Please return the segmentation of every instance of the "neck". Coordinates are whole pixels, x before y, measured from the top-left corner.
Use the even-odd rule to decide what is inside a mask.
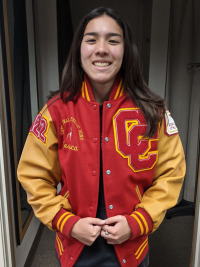
[[[107,83],[103,84],[96,83],[94,82],[90,82],[91,86],[94,96],[96,102],[100,104],[103,104],[103,102],[108,100],[110,95],[110,94],[114,81],[112,80]]]

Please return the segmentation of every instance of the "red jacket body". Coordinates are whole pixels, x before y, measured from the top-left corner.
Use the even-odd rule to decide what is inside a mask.
[[[100,147],[102,143],[102,159],[104,192],[107,217],[118,215],[125,215],[132,231],[132,237],[122,244],[113,246],[121,266],[137,267],[145,257],[148,250],[148,234],[156,229],[161,222],[167,209],[176,204],[185,172],[184,154],[176,126],[168,113],[153,138],[143,138],[147,128],[145,119],[141,111],[125,93],[119,79],[115,81],[109,100],[103,103],[102,123],[102,141],[100,134],[100,117],[99,104],[95,102],[87,77],[83,84],[81,92],[71,101],[65,103],[58,96],[49,101],[33,124],[23,152],[18,171],[18,177],[28,194],[28,199],[34,210],[37,217],[52,229],[57,230],[56,241],[56,248],[62,266],[73,266],[79,257],[84,245],[70,236],[71,229],[76,221],[84,217],[96,217],[98,202],[100,166]],[[31,147],[38,159],[31,160],[29,155]],[[34,168],[38,168],[36,178],[29,174]],[[61,185],[61,190],[58,195],[55,190],[59,181]],[[39,170],[42,166],[43,170]]]

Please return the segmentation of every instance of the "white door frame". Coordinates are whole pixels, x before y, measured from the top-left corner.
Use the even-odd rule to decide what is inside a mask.
[[[2,56],[1,35],[0,38],[0,262],[2,267],[15,267],[14,254],[13,238],[12,223],[10,219],[12,217],[10,216],[11,210],[9,205],[11,204],[8,195],[8,189],[11,193],[11,188],[8,188],[10,180],[10,169],[8,165],[9,164],[6,160],[7,158],[8,148],[4,145],[9,142],[5,139],[9,138],[5,134],[7,128],[5,123],[6,119],[5,109],[4,108],[5,104],[4,87],[4,78],[3,65]]]
[[[195,218],[194,223],[193,238],[192,250],[191,261],[191,267],[199,267],[200,265],[200,157],[199,159],[199,170],[198,175],[197,192],[196,199]],[[200,139],[199,141],[199,151],[200,149]],[[200,138],[200,134],[199,132],[199,136]]]
[[[4,160],[2,133],[1,128],[2,130],[1,120],[0,122],[0,156],[1,154],[0,161],[0,258],[1,266],[4,267],[13,266],[12,261],[11,245],[10,238],[10,225],[8,217],[8,207],[7,205],[8,203],[6,191],[6,186],[5,182],[6,178],[5,177]]]

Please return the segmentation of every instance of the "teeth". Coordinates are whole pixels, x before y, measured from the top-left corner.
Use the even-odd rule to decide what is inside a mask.
[[[108,66],[110,64],[106,62],[94,62],[94,65],[96,66],[105,67],[103,66]]]

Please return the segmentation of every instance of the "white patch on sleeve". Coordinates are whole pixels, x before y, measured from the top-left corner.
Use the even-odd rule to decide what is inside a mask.
[[[170,112],[167,110],[165,114],[166,129],[166,133],[169,135],[172,135],[178,133],[178,129],[172,117]]]

